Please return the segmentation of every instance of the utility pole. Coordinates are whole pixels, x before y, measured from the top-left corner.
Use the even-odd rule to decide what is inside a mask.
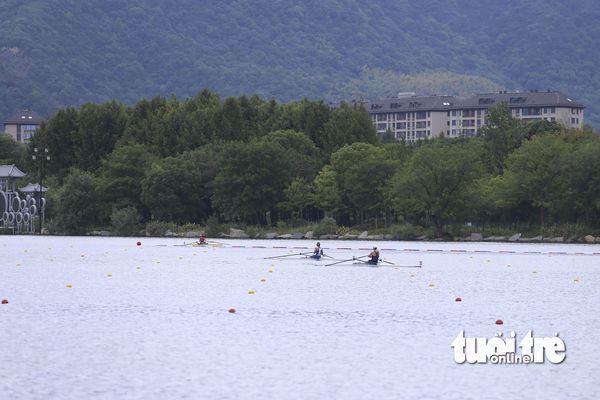
[[[44,148],[44,154],[38,156],[38,148],[36,147],[32,156],[32,160],[37,161],[39,170],[39,177],[38,190],[39,194],[37,203],[39,215],[39,234],[42,235],[43,211],[42,203],[43,187],[43,174],[45,161],[50,161],[50,157],[49,153],[48,148]]]

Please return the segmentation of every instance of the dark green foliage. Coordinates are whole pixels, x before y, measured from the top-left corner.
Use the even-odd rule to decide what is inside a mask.
[[[97,213],[99,202],[96,190],[96,184],[91,173],[74,169],[65,177],[63,186],[58,190],[58,204],[56,208],[56,213],[53,222],[58,232],[69,234],[83,234],[87,232],[89,228],[94,227],[97,222]]]
[[[291,163],[287,156],[284,148],[278,143],[267,141],[253,140],[246,144],[237,142],[228,143],[224,147],[224,156],[218,172],[213,182],[214,188],[213,205],[224,217],[230,220],[241,220],[253,223],[265,223],[265,212],[275,210],[278,204],[283,198],[283,190],[291,177],[290,168]]]
[[[369,143],[373,144],[378,142],[375,129],[372,123],[371,118],[363,107],[353,108],[346,103],[342,102],[339,108],[332,111],[329,119],[322,129],[322,148],[328,154],[332,153],[346,144],[350,144],[358,142]]]
[[[300,177],[311,180],[315,177],[320,167],[319,156],[319,151],[313,142],[304,133],[288,130],[290,131],[278,131],[270,133],[261,139],[265,142],[271,142],[279,144],[284,150],[290,162],[290,172],[293,177]]]
[[[129,206],[133,207],[145,216],[149,217],[149,211],[146,206],[142,204],[140,197],[142,189],[142,182],[145,176],[148,172],[151,164],[157,157],[151,155],[145,146],[137,144],[117,146],[113,152],[104,160],[102,166],[99,171],[98,182],[98,189],[99,195],[102,200],[102,204],[100,212],[100,218],[105,219],[109,216],[112,209],[123,209]]]
[[[138,234],[141,228],[141,217],[135,207],[127,207],[120,209],[114,209],[111,215],[111,225],[112,233],[122,236],[126,236]]]
[[[306,97],[336,100],[364,96],[392,95],[398,91],[418,91],[424,94],[492,90],[501,87],[523,89],[552,87],[566,92],[589,107],[590,123],[599,124],[600,78],[596,67],[598,56],[598,31],[593,28],[600,15],[596,2],[587,0],[574,5],[560,0],[534,0],[523,2],[423,0],[417,3],[389,0],[365,3],[356,0],[295,2],[291,0],[240,2],[149,1],[142,6],[134,1],[89,3],[73,0],[3,0],[0,6],[0,118],[5,118],[24,105],[49,116],[61,106],[106,101],[113,98],[130,104],[142,97],[178,95],[184,97],[194,95],[201,87],[210,87],[225,96],[255,93],[285,101]],[[303,130],[292,126],[275,128]]]
[[[27,157],[27,151],[26,146],[17,142],[8,134],[0,133],[0,165],[8,165],[15,164],[21,168],[25,168],[26,163],[25,160]]]
[[[473,215],[473,199],[476,195],[475,180],[481,176],[483,169],[476,146],[469,144],[454,145],[438,139],[430,145],[421,147],[415,151],[405,168],[399,171],[393,179],[393,186],[390,192],[390,199],[395,209],[406,214],[424,217],[431,220],[438,236],[443,236],[445,225],[452,220],[461,220]]]
[[[206,146],[193,151],[187,152],[175,157],[168,157],[153,164],[147,172],[141,184],[142,189],[141,194],[142,203],[149,209],[153,219],[181,223],[205,221],[213,212],[211,204],[212,184],[216,174],[216,166],[219,162],[219,153],[211,146]]]
[[[257,96],[221,99],[206,89],[194,97],[181,102],[177,97],[145,99],[130,107],[113,102],[62,109],[44,124],[27,150],[26,161],[35,146],[49,148],[52,159],[46,165],[45,178],[52,190],[46,196],[53,201],[47,212],[56,231],[76,234],[111,224],[116,233],[129,234],[137,230],[138,215],[150,231],[161,224],[209,223],[214,230],[227,228],[219,222],[246,224],[272,224],[291,226],[325,216],[343,225],[360,224],[369,227],[402,222],[395,230],[396,237],[412,238],[416,233],[439,236],[465,233],[464,222],[541,226],[543,222],[600,226],[600,138],[588,129],[573,131],[551,122],[523,123],[512,119],[503,105],[492,110],[481,138],[439,139],[408,144],[404,142],[383,143],[377,138],[370,119],[364,109],[344,104],[335,110],[308,100],[280,105],[273,100],[263,101]],[[2,138],[0,151],[14,159],[20,148],[8,137]],[[28,161],[25,166],[31,177],[36,176],[37,166]]]

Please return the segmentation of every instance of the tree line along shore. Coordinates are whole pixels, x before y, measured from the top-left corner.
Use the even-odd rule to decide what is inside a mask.
[[[276,232],[280,235],[312,231],[317,235],[358,236],[364,231],[398,240],[447,239],[506,237],[522,232],[523,238],[551,238],[557,241],[579,241],[600,236],[600,137],[590,128],[571,130],[550,121],[527,123],[512,118],[504,103],[490,110],[480,136],[460,139],[439,138],[410,143],[395,140],[390,134],[378,136],[365,109],[343,103],[334,109],[322,101],[305,100],[284,104],[254,96],[220,98],[217,94],[206,89],[189,99],[154,97],[129,106],[114,101],[60,110],[41,126],[29,145],[24,147],[1,137],[0,162],[16,164],[28,174],[28,181],[39,175],[38,166],[30,160],[34,148],[48,148],[51,158],[42,172],[48,190],[47,228],[50,233],[79,234],[106,230],[119,235],[159,234],[163,226],[199,226],[215,235],[232,228],[245,229],[250,237]]]

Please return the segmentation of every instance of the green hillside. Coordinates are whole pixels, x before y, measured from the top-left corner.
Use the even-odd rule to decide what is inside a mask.
[[[596,22],[600,17],[600,7],[594,0],[583,0],[573,4],[555,0],[506,1],[482,0],[442,0],[364,2],[352,0],[308,0],[301,3],[285,0],[198,2],[187,0],[148,0],[143,2],[108,0],[93,4],[72,0],[4,0],[0,5],[0,117],[5,117],[24,105],[49,115],[62,106],[115,99],[133,104],[142,97],[176,94],[181,97],[192,96],[207,86],[223,95],[256,94],[285,101],[304,97],[337,100],[356,95],[370,96],[387,95],[400,90],[426,93],[478,91],[498,87],[519,90],[553,88],[567,93],[587,106],[587,122],[600,127],[600,76],[595,65],[600,57],[600,28]]]

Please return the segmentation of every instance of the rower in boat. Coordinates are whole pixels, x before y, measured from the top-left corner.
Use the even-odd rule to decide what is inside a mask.
[[[207,243],[205,234],[202,232],[200,235],[199,240],[197,242],[198,245],[206,245]]]
[[[313,254],[309,257],[318,260],[324,255],[323,249],[321,249],[320,244],[320,242],[318,242],[317,241],[316,246],[313,251]]]
[[[367,263],[373,265],[377,265],[379,261],[380,253],[377,247],[373,247],[373,249],[371,253],[367,256],[371,258],[370,259]]]

